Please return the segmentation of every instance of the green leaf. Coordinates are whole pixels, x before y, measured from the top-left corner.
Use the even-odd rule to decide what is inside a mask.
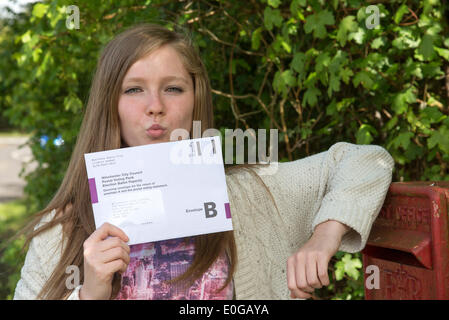
[[[333,73],[331,73],[329,81],[328,94],[330,98],[332,95],[332,91],[336,92],[340,91],[340,78],[336,75]]]
[[[49,5],[41,3],[37,3],[33,6],[32,15],[33,16],[40,19],[41,18],[45,15],[49,6]]]
[[[337,110],[338,112],[342,112],[352,105],[355,101],[355,99],[353,98],[345,98],[343,99],[337,103]]]
[[[283,39],[281,40],[281,44],[284,49],[287,53],[291,53],[291,47],[289,43]]]
[[[396,12],[394,16],[394,21],[397,25],[398,24],[401,22],[402,18],[405,13],[409,12],[407,5],[403,4],[402,4]]]
[[[302,52],[295,52],[293,59],[291,63],[291,67],[300,75],[303,75],[306,61],[306,57],[304,53]]]
[[[374,39],[371,44],[371,47],[374,49],[378,49],[383,46],[386,44],[384,43],[386,43],[384,38],[383,37],[379,37],[375,39]]]
[[[442,48],[434,47],[435,51],[439,54],[438,55],[442,57],[448,61],[449,61],[449,50],[447,49]]]
[[[429,63],[423,64],[422,67],[423,76],[429,78],[434,78],[445,75],[441,68],[439,63],[437,62],[431,62]]]
[[[439,22],[434,22],[431,27],[428,28],[426,32],[428,34],[435,37],[438,37],[440,32],[442,31],[442,27]]]
[[[285,83],[290,86],[294,86],[296,83],[296,79],[293,75],[292,71],[291,70],[287,70],[282,73],[282,77]]]
[[[447,116],[442,113],[441,113],[437,107],[427,107],[422,110],[423,117],[424,117],[428,119],[430,123],[437,123],[445,119],[446,117]]]
[[[64,102],[65,110],[68,111],[72,111],[73,113],[77,113],[82,110],[83,104],[82,102],[76,95],[72,94],[66,97],[65,96]]]
[[[304,21],[304,17],[302,12],[302,8],[300,7],[304,7],[307,5],[307,1],[305,0],[293,0],[290,5],[290,10],[291,12],[293,17],[298,18],[303,21]]]
[[[330,115],[331,116],[335,115],[337,112],[337,106],[335,98],[333,99],[332,99],[331,103],[327,106],[326,111],[326,115]]]
[[[353,80],[353,84],[355,88],[356,87],[360,84],[361,84],[367,89],[371,89],[374,83],[370,76],[370,74],[366,71],[359,71],[355,76]]]
[[[362,124],[356,134],[356,143],[359,144],[370,144],[373,140],[373,136],[371,135],[377,135],[377,132],[375,128],[370,125],[366,124]]]
[[[427,140],[428,144],[428,148],[433,148],[438,145],[438,146],[444,153],[449,154],[449,129],[442,125],[438,131],[433,131],[431,137]]]
[[[449,37],[444,40],[444,44],[448,49],[449,47]]]
[[[395,116],[391,118],[387,123],[385,127],[387,131],[389,131],[393,129],[396,125],[398,121],[398,117],[396,116]]]
[[[335,22],[332,12],[326,10],[308,16],[304,25],[304,29],[307,34],[313,32],[314,37],[322,39],[326,37],[327,31],[325,25],[333,25]]]
[[[328,67],[331,59],[328,52],[324,52],[320,53],[316,60],[315,72],[319,73],[324,70],[323,69]]]
[[[276,8],[280,5],[281,1],[282,0],[268,0],[268,4],[273,7]]]
[[[266,7],[264,11],[264,23],[265,25],[268,30],[272,30],[273,29],[273,25],[279,27],[282,25],[283,18],[282,17],[279,9],[274,9],[274,10],[269,7]]]
[[[315,72],[310,72],[306,80],[304,81],[304,85],[308,88],[315,86],[315,84],[318,78],[317,77],[317,73]]]
[[[286,94],[288,90],[287,86],[291,87],[296,85],[296,79],[293,75],[292,71],[291,70],[287,70],[282,72],[278,70],[275,74],[275,76],[273,82],[273,86],[275,90],[281,93]]]
[[[24,43],[26,43],[30,41],[31,39],[31,31],[29,30],[21,36],[21,41]]]
[[[344,271],[344,264],[337,262],[336,265],[335,274],[337,282],[338,281],[342,280],[344,277],[345,272]]]
[[[397,114],[402,114],[407,112],[408,108],[408,104],[416,102],[416,97],[414,93],[413,92],[413,87],[412,87],[403,92],[402,92],[396,95],[393,101],[392,108],[395,112]]]
[[[345,69],[341,69],[340,74],[340,76],[344,83],[349,84],[350,78],[353,74],[352,70],[348,68],[343,68]]]
[[[260,46],[260,41],[262,36],[261,35],[262,28],[260,27],[259,27],[252,33],[251,40],[251,46],[252,50],[258,50]]]
[[[303,99],[304,106],[306,106],[308,104],[310,106],[314,106],[317,104],[318,98],[317,98],[320,93],[320,91],[315,87],[309,87],[305,93]]]
[[[357,280],[360,274],[359,270],[358,269],[362,268],[362,264],[359,258],[352,258],[352,255],[348,253],[344,255],[342,259],[335,264],[335,270],[336,280],[339,281],[343,279],[345,273],[352,278],[356,280]]]
[[[38,61],[40,56],[42,52],[42,49],[40,48],[36,48],[32,53],[33,62],[37,62]]]
[[[348,38],[348,33],[357,31],[358,27],[358,25],[355,21],[355,16],[350,15],[344,18],[340,23],[337,34],[336,39],[341,43],[339,44],[343,47],[345,45]]]
[[[419,157],[420,158],[424,156],[424,148],[422,147],[420,147],[414,143],[411,143],[405,151],[405,153],[404,154],[409,161],[412,161],[418,158]]]
[[[251,70],[251,66],[249,65],[245,59],[237,59],[233,61],[236,61],[238,65],[242,67],[248,71],[249,71]]]
[[[418,48],[418,52],[422,55],[425,60],[429,60],[432,56],[434,52],[433,41],[433,37],[427,34],[425,35],[424,35]]]
[[[332,59],[329,65],[329,70],[330,72],[335,74],[339,74],[339,73],[345,64],[346,65],[348,62],[347,53],[343,51],[339,50],[337,52]]]
[[[273,87],[277,92],[281,92],[283,90],[284,84],[282,79],[281,72],[279,69],[275,74],[274,76],[273,83]]]
[[[393,140],[393,144],[395,148],[399,148],[401,145],[405,151],[408,147],[412,137],[413,139],[414,135],[412,132],[402,132]]]
[[[401,50],[407,50],[411,49],[416,48],[419,46],[420,42],[420,38],[414,33],[411,30],[407,29],[401,28],[397,37],[393,40],[392,45],[397,48]]]
[[[422,64],[423,63],[415,62],[411,57],[407,59],[407,60],[403,66],[404,73],[407,78],[411,78],[411,76],[415,76],[419,79],[421,79],[423,78],[423,74],[421,66]]]
[[[348,39],[350,40],[354,39],[357,44],[363,44],[365,40],[365,37],[366,33],[365,29],[358,27],[357,31],[349,33]]]

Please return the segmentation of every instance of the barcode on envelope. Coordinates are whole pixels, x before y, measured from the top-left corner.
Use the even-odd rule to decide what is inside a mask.
[[[202,155],[202,150],[200,141],[196,141],[196,143],[197,155],[200,156]],[[216,154],[216,150],[215,141],[214,139],[209,140],[211,141],[212,147],[212,154],[214,155]]]
[[[216,154],[215,144],[215,140],[213,139],[210,141],[212,142],[213,154]]]

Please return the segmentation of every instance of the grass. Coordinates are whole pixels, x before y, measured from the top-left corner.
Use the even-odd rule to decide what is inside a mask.
[[[24,243],[24,237],[17,239],[5,248],[3,246],[23,225],[26,221],[29,215],[28,216],[27,208],[23,199],[18,199],[0,204],[0,242],[1,246],[0,251],[0,300],[13,298],[14,290],[18,280],[20,279],[20,271],[24,261],[24,254],[19,253]]]
[[[25,133],[18,131],[15,130],[11,131],[0,131],[0,138],[5,137],[30,137],[30,134]]]
[[[27,212],[25,203],[23,199],[19,199],[3,203],[0,203],[0,236],[6,232],[13,230],[17,230],[22,224],[25,220],[27,216]]]

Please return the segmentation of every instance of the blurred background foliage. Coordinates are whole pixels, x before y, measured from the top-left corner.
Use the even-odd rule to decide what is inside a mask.
[[[54,0],[30,4],[26,11],[0,20],[0,119],[8,119],[8,125],[31,134],[29,144],[39,167],[26,177],[26,203],[22,204],[29,214],[46,206],[61,182],[77,137],[99,51],[113,36],[130,26],[143,22],[153,22],[190,34],[197,45],[208,70],[214,94],[216,128],[258,128],[279,130],[279,161],[289,161],[324,151],[337,141],[381,145],[391,153],[397,163],[393,181],[424,180],[448,180],[449,143],[449,49],[448,6],[445,1],[434,0],[418,1],[298,0],[288,1],[274,0],[224,1],[188,0],[180,1],[82,0],[76,1],[80,14],[79,30],[67,28],[66,21],[72,13],[67,7],[74,4],[72,0]],[[317,299],[363,299],[363,277],[360,252],[352,255],[340,252],[331,261],[330,275],[333,280],[330,286],[316,291]],[[24,258],[16,251],[20,241],[2,252],[0,259],[1,284],[0,298],[11,297]],[[366,23],[374,18],[365,8],[374,4],[379,11],[379,25],[370,29]],[[9,208],[0,207],[0,214],[8,214]],[[65,143],[50,143],[60,136]],[[41,136],[47,136],[48,143],[42,143]]]

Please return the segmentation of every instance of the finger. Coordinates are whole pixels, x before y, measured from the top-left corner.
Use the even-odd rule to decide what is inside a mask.
[[[288,287],[291,292],[290,294],[291,298],[307,298],[307,293],[304,292],[300,290],[297,286],[296,276],[295,269],[296,265],[295,264],[295,258],[296,257],[292,256],[288,259],[287,264],[287,283]]]
[[[322,285],[318,278],[317,263],[317,259],[315,258],[310,258],[312,259],[308,259],[306,268],[307,284],[313,288],[317,289],[322,287]]]
[[[129,240],[128,236],[124,233],[124,231],[117,227],[109,223],[104,223],[101,227],[96,230],[91,236],[93,242],[100,242],[98,241],[104,240],[108,237],[118,237],[124,241],[124,242],[128,242]]]
[[[328,260],[324,259],[320,260],[318,260],[317,268],[318,272],[318,276],[322,285],[324,286],[328,286],[330,283],[328,273]]]
[[[313,296],[309,293],[302,291],[298,289],[293,292],[291,292],[290,296],[291,298],[304,299],[308,299],[312,297]]]
[[[103,252],[112,248],[117,247],[121,247],[127,251],[129,254],[130,252],[130,248],[123,240],[118,237],[111,237],[107,239],[100,242],[98,247],[98,251],[101,252]]]
[[[295,258],[291,257],[287,260],[287,285],[290,291],[294,292],[293,291],[298,289],[297,286],[296,281],[295,268],[294,259]]]
[[[314,291],[314,289],[308,285],[306,275],[306,264],[307,262],[305,258],[297,255],[296,258],[295,274],[297,287],[302,291],[310,293]]]
[[[118,272],[122,273],[126,272],[128,265],[123,260],[119,259],[107,263],[104,267],[108,274],[115,274],[113,273]]]
[[[118,259],[122,259],[126,264],[129,264],[130,260],[130,256],[128,252],[126,252],[126,250],[121,247],[115,247],[110,249],[103,252],[99,255],[99,259],[101,263],[105,263],[105,264]]]

